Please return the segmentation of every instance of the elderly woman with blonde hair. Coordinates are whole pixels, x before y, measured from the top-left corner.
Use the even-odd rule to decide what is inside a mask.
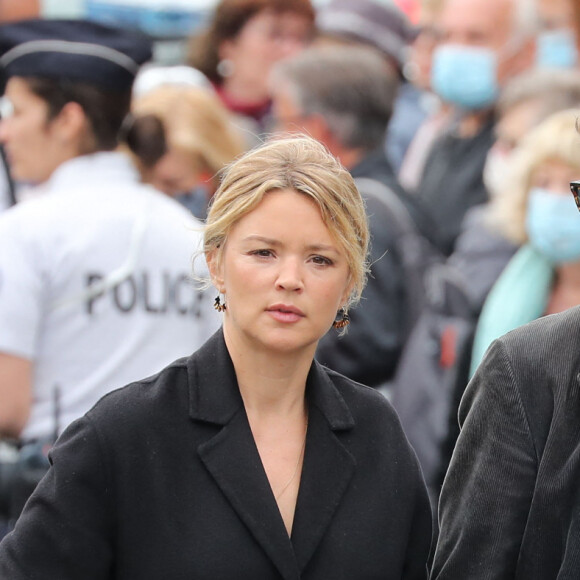
[[[488,295],[479,319],[474,341],[471,369],[473,374],[487,348],[494,339],[514,328],[544,315],[559,312],[580,303],[580,230],[568,184],[580,174],[580,137],[576,129],[580,108],[556,113],[545,120],[525,137],[511,158],[510,174],[506,176],[505,194],[495,197],[490,210],[490,222],[507,238],[521,247],[506,267]]]

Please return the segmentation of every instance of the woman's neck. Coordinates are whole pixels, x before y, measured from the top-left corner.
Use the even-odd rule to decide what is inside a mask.
[[[298,353],[278,353],[257,347],[230,333],[224,327],[224,338],[235,369],[239,387],[248,415],[258,419],[264,416],[273,416],[304,415],[304,410],[306,380],[313,360],[315,348]]]
[[[227,79],[218,87],[218,92],[224,103],[229,109],[237,112],[250,114],[253,110],[257,111],[266,110],[269,105],[269,98],[267,94],[264,94],[263,90],[251,83],[246,83],[233,78]]]

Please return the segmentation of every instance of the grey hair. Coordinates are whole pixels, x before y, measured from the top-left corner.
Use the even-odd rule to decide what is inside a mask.
[[[319,114],[323,117],[335,138],[345,147],[372,150],[383,143],[387,126],[392,114],[394,101],[398,87],[398,79],[395,71],[377,51],[367,47],[343,46],[309,48],[294,58],[281,61],[275,66],[272,77],[273,84],[282,86],[288,90],[303,115]]]

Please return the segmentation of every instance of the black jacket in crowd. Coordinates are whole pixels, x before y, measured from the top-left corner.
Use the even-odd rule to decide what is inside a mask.
[[[71,425],[53,448],[51,468],[31,498],[13,532],[0,543],[0,578],[14,580],[41,578],[60,580],[275,580],[317,580],[426,579],[431,537],[431,519],[427,494],[417,460],[404,435],[394,411],[381,394],[313,363],[307,382],[309,421],[303,468],[292,533],[289,539],[256,447],[221,330],[192,356],[175,362],[158,375],[107,395],[85,416]]]
[[[409,297],[416,295],[418,288],[409,288],[409,276],[404,265],[401,244],[410,242],[399,238],[398,215],[376,195],[358,186],[365,203],[369,221],[371,273],[359,304],[350,311],[351,323],[346,334],[340,336],[335,332],[330,332],[320,340],[316,358],[323,364],[361,383],[376,387],[392,379],[396,370],[402,349],[414,322],[414,312],[418,305],[408,303]],[[398,182],[391,166],[382,149],[367,154],[350,172],[356,180],[360,178],[374,180],[385,186],[416,229],[414,244],[418,247],[432,246],[429,240],[436,237],[427,216],[418,203],[405,192]]]
[[[451,131],[438,138],[433,145],[426,161],[421,180],[416,193],[417,197],[429,213],[437,229],[438,246],[446,256],[452,253],[466,213],[472,207],[484,203],[488,200],[488,193],[483,181],[483,172],[489,150],[495,141],[494,122],[491,117],[474,136],[467,138],[461,137]]]

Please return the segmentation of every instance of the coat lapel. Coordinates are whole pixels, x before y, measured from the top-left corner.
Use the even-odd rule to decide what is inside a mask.
[[[237,383],[235,372],[220,329],[188,362],[188,370],[190,394],[190,415],[194,420],[207,422],[222,426],[216,435],[198,447],[199,456],[232,507],[285,579],[298,580],[323,537],[348,487],[356,468],[355,459],[340,441],[337,434],[354,428],[354,420],[344,400],[330,379],[326,370],[317,363],[313,363],[307,381],[307,392],[309,411],[309,423],[303,468],[293,527],[292,541],[289,539],[255,444],[247,418]]]
[[[309,399],[309,424],[302,476],[293,526],[292,541],[300,572],[305,568],[328,528],[355,471],[356,461],[350,452],[346,449],[337,436],[337,432],[351,430],[354,426],[354,420],[345,402],[323,368],[315,362],[312,368],[308,380],[307,391]]]
[[[208,422],[223,426],[216,435],[198,447],[199,456],[236,513],[277,568],[284,579],[297,580],[299,575],[293,549],[270,487],[254,441],[237,384],[234,368],[224,343],[222,334],[219,330],[203,348],[190,358],[188,365],[190,388],[190,414],[194,420]]]

